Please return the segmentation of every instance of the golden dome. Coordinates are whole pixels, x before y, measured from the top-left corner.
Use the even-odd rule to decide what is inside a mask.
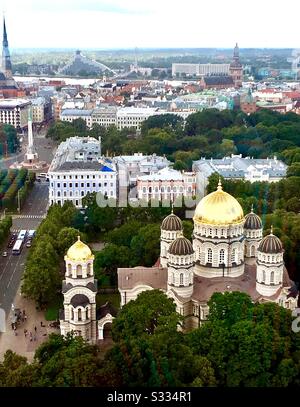
[[[198,204],[196,208],[195,213],[193,220],[198,223],[203,223],[213,225],[228,225],[238,223],[244,219],[244,215],[242,207],[239,203],[234,197],[222,190],[221,182],[219,182],[217,190],[205,196]]]
[[[84,243],[80,240],[80,236],[78,236],[78,239],[69,249],[66,256],[68,260],[75,261],[86,261],[94,258],[94,257],[89,247]]]

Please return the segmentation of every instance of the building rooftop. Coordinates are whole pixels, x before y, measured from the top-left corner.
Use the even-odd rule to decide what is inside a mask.
[[[6,108],[4,107],[12,108],[20,106],[23,106],[31,104],[31,101],[27,99],[21,99],[17,98],[19,99],[6,99],[0,100],[0,108]]]

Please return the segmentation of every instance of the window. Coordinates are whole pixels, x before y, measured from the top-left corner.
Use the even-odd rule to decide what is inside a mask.
[[[57,194],[58,197],[60,197],[60,191],[58,191]]]
[[[60,183],[57,183],[57,187],[60,188]]]
[[[209,248],[207,254],[207,263],[212,263],[212,250],[213,249]]]
[[[75,183],[75,187],[78,188],[78,183]]]
[[[71,312],[71,320],[74,320],[74,311],[72,307]]]
[[[90,183],[87,183],[87,187],[90,187]]]
[[[183,285],[183,273],[180,273],[180,285]]]
[[[236,249],[234,248],[232,249],[231,258],[231,262],[233,263],[237,263],[236,258]]]
[[[265,282],[266,278],[266,274],[264,269],[262,272],[262,282]]]
[[[78,309],[78,321],[81,321],[82,319],[82,313],[81,309]]]
[[[273,283],[274,283],[274,271],[272,271],[270,275],[270,282]]]
[[[89,319],[89,311],[87,307],[86,310],[86,319]]]
[[[221,249],[219,253],[219,264],[224,264],[225,258],[225,250],[223,249]]]
[[[72,183],[69,183],[69,187],[72,188]]]

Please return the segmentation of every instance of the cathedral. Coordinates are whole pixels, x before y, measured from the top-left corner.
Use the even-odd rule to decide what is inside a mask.
[[[245,216],[239,202],[232,196],[224,191],[220,182],[217,189],[203,198],[198,204],[193,217],[194,227],[192,241],[184,237],[182,221],[173,213],[167,216],[161,224],[160,257],[156,264],[152,267],[118,268],[118,287],[121,297],[121,307],[130,301],[136,299],[139,294],[145,290],[160,289],[175,302],[177,310],[184,318],[184,329],[188,330],[199,327],[207,318],[209,311],[208,302],[213,293],[239,291],[248,294],[254,302],[275,302],[284,307],[293,310],[297,305],[297,296],[291,295],[291,290],[294,286],[284,265],[283,256],[284,250],[280,239],[273,234],[272,227],[270,234],[264,237],[261,219],[252,211]],[[97,282],[94,278],[93,267],[94,257],[89,247],[79,240],[69,249],[65,257],[66,269],[65,279],[63,283],[64,307],[60,316],[61,334],[73,331],[94,343],[103,338],[106,324],[111,324],[117,312],[107,303],[96,314],[96,305]]]
[[[279,238],[274,235],[272,229],[270,234],[263,238],[263,231],[261,219],[253,211],[245,216],[242,207],[234,197],[224,191],[219,181],[217,190],[205,196],[197,205],[193,219],[194,224],[193,237],[193,242],[183,236],[183,227],[180,219],[172,213],[164,219],[161,226],[160,251],[160,258],[155,267],[118,268],[118,286],[121,296],[121,306],[136,298],[141,291],[152,289],[160,289],[173,299],[180,314],[185,317],[185,329],[191,329],[200,326],[202,322],[206,320],[209,310],[207,304],[213,293],[239,291],[248,294],[254,302],[275,302],[284,307],[293,310],[297,305],[297,299],[289,293],[294,286],[284,265],[283,258],[284,249]]]
[[[24,91],[18,88],[18,86],[13,77],[12,72],[12,67],[8,43],[5,19],[3,21],[3,30],[2,53],[2,65],[0,71],[0,98],[12,98],[21,97],[25,95]]]

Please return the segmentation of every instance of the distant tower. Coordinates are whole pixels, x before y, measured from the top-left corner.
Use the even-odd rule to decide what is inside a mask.
[[[38,155],[35,149],[33,141],[32,121],[32,112],[30,107],[29,111],[28,120],[28,143],[27,150],[25,155],[25,159],[28,163],[32,163],[37,162],[38,158]]]
[[[9,53],[7,34],[6,27],[5,18],[3,18],[3,33],[2,52],[2,70],[6,77],[7,78],[12,78],[12,68],[10,56],[10,51]]]
[[[235,88],[238,88],[242,86],[243,70],[241,62],[240,64],[239,53],[239,48],[237,42],[234,51],[233,56],[233,60],[230,65],[229,72],[230,76],[232,76]]]

